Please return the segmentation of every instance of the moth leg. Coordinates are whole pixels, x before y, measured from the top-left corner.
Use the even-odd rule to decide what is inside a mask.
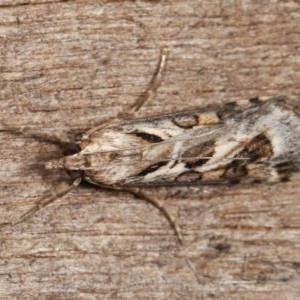
[[[75,188],[80,184],[81,180],[81,178],[76,178],[78,179],[74,180],[72,184],[62,191],[57,193],[53,193],[53,196],[47,199],[42,199],[37,202],[34,207],[29,210],[25,213],[15,222],[5,223],[1,224],[1,228],[2,227],[6,225],[11,225],[13,226],[21,223],[33,216],[35,213],[49,204],[53,202],[57,199],[65,195]]]
[[[122,188],[121,190],[129,193],[135,196],[136,197],[146,201],[150,203],[157,208],[163,213],[174,230],[181,244],[183,244],[183,238],[181,233],[181,229],[176,219],[167,209],[162,202],[159,201],[153,198],[152,198],[138,189],[136,188],[128,188],[124,189]]]
[[[165,69],[168,52],[167,48],[163,48],[161,52],[160,59],[156,70],[153,76],[147,89],[137,100],[130,108],[133,114],[139,110],[144,104],[147,101],[155,96],[157,89],[159,86],[161,82],[163,72]]]
[[[24,126],[19,128],[11,126],[4,125],[4,129],[0,129],[0,132],[7,132],[28,137],[38,138],[38,139],[58,144],[67,143],[71,142],[68,138],[68,137],[63,134],[58,135],[52,132],[46,131],[37,130]]]

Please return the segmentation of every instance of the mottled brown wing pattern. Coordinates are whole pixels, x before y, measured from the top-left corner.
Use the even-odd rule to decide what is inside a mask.
[[[92,133],[84,144],[81,151],[73,156],[68,156],[65,163],[66,169],[71,168],[84,171],[84,179],[97,184],[120,186],[147,186],[240,183],[248,183],[264,181],[268,182],[286,180],[294,173],[299,171],[300,133],[300,124],[298,110],[299,103],[292,103],[283,98],[274,98],[266,101],[255,99],[238,103],[234,102],[228,103],[222,107],[211,107],[147,118],[117,122]]]

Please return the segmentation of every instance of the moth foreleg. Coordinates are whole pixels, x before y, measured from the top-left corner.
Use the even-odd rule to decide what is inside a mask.
[[[50,198],[46,199],[42,199],[36,202],[34,207],[30,209],[20,217],[17,221],[13,222],[0,224],[0,228],[6,225],[11,225],[13,226],[21,223],[25,221],[31,217],[38,211],[53,202],[57,199],[65,195],[80,184],[81,180],[81,178],[77,178],[77,179],[73,181],[71,185],[61,191],[56,193],[54,190],[52,193],[53,194]]]

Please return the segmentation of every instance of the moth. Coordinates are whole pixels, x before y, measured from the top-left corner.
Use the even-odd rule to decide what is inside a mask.
[[[291,104],[283,96],[263,101],[256,98],[239,103],[230,102],[221,107],[211,107],[167,114],[159,116],[139,119],[115,122],[93,129],[85,134],[79,144],[68,144],[62,158],[46,163],[46,169],[64,169],[74,179],[80,178],[93,184],[108,187],[114,186],[119,188],[179,185],[223,184],[271,182],[288,180],[293,173],[299,171],[300,157],[300,117],[298,103]]]
[[[275,182],[288,180],[300,170],[300,104],[299,99],[289,99],[285,97],[276,97],[265,100],[254,98],[247,101],[230,102],[222,106],[209,106],[202,108],[137,119],[119,120],[112,120],[94,128],[84,134],[79,143],[64,143],[62,157],[48,162],[44,165],[48,169],[61,169],[66,171],[73,181],[72,185],[61,193],[51,198],[43,200],[21,217],[21,221],[56,199],[62,196],[78,185],[83,180],[98,186],[125,191],[150,202],[161,210],[174,228],[178,238],[182,241],[180,228],[174,217],[159,201],[148,196],[141,190],[150,187],[165,186],[219,184],[251,184],[263,182]],[[159,69],[156,75],[160,74],[166,58],[162,57]],[[157,86],[156,81],[156,76],[152,88]]]
[[[175,219],[160,202],[147,196],[139,189],[156,186],[223,184],[251,184],[263,182],[275,182],[288,180],[295,174],[299,172],[300,166],[300,101],[291,101],[283,97],[277,97],[267,100],[252,99],[245,101],[228,103],[221,107],[209,107],[132,120],[114,121],[94,128],[84,134],[80,143],[65,143],[62,157],[45,163],[46,169],[64,169],[73,180],[72,185],[61,194],[40,203],[23,216],[22,221],[33,213],[69,191],[83,180],[87,181],[95,185],[112,189],[124,190],[150,202],[162,210],[174,228],[180,240],[182,240],[180,229]]]

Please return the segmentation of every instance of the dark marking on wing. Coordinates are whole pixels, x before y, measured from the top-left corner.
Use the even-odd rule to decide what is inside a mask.
[[[279,176],[280,176],[280,180],[284,182],[289,180],[292,173],[298,172],[299,170],[299,166],[297,166],[294,162],[290,161],[286,161],[277,164],[274,166],[277,171]]]
[[[183,159],[187,158],[186,159],[195,157],[199,157],[199,159],[190,161],[187,160],[186,164],[186,168],[192,169],[196,167],[200,166],[206,163],[214,154],[215,141],[208,141],[198,145],[197,145],[188,149],[182,156]],[[204,157],[202,158],[200,157],[200,153]]]
[[[279,163],[274,166],[277,170],[279,174],[286,173],[290,173],[295,172],[299,170],[299,168],[294,162],[290,161],[287,161]]]
[[[190,171],[188,172],[186,172],[178,176],[177,175],[176,182],[179,182],[190,183],[190,184],[198,182],[199,183],[202,177],[202,174],[198,172]]]
[[[198,119],[196,115],[185,115],[183,116],[179,116],[175,118],[172,118],[172,122],[177,126],[184,129],[188,129],[192,128],[197,125],[198,125]]]
[[[160,137],[156,135],[144,132],[139,131],[136,131],[129,133],[135,135],[138,137],[151,143],[158,143],[163,141],[164,140]]]
[[[241,109],[239,107],[236,102],[228,102],[221,108],[217,111],[217,115],[220,120],[224,120],[231,119],[234,114],[234,117],[237,113],[241,113]]]
[[[154,172],[163,166],[167,165],[168,163],[168,161],[162,161],[160,162],[159,162],[155,164],[151,165],[136,175],[139,176],[145,176],[150,173]]]
[[[248,175],[247,166],[250,163],[258,162],[256,163],[262,162],[270,158],[273,154],[272,146],[271,142],[265,134],[260,134],[251,140],[238,155],[236,155],[230,164],[226,166],[226,171],[224,175],[226,178],[230,178],[239,184],[241,178]]]
[[[191,161],[186,163],[186,168],[192,169],[196,167],[198,167],[204,165],[208,160],[209,162],[210,158],[201,158],[203,159],[194,160],[196,161]]]
[[[260,160],[269,159],[273,154],[272,144],[268,137],[264,134],[260,134],[250,141],[245,147],[238,155],[237,157],[239,157],[243,158],[244,157],[248,158],[247,162],[254,162]]]
[[[254,98],[250,98],[249,101],[251,104],[258,105],[263,103],[263,101],[258,97],[252,97]]]

